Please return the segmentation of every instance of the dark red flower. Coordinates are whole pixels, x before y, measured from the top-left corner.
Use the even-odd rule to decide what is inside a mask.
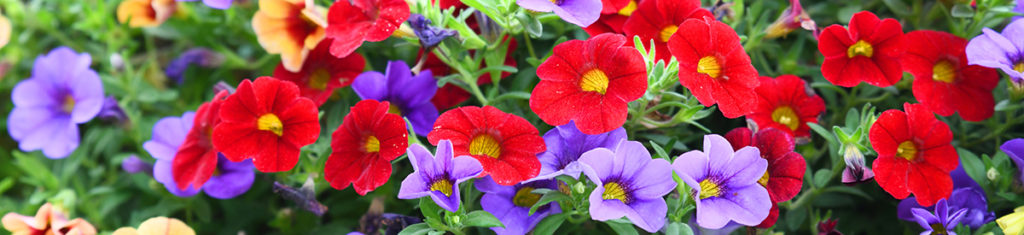
[[[681,84],[690,90],[693,95],[704,105],[708,107],[717,103],[724,116],[728,118],[735,118],[748,114],[753,111],[757,100],[754,90],[759,84],[757,72],[751,63],[749,56],[742,47],[739,37],[734,30],[727,25],[710,17],[705,17],[701,19],[689,19],[681,24],[677,33],[672,36],[668,43],[668,47],[672,54],[679,62],[679,76]]]
[[[194,118],[192,127],[186,137],[184,143],[180,146],[172,163],[172,174],[179,189],[185,190],[190,185],[194,188],[201,188],[215,172],[218,163],[218,150],[212,145],[211,135],[215,126],[220,123],[219,110],[225,98],[229,95],[227,91],[221,91],[210,101],[204,103],[198,108]]]
[[[335,189],[342,190],[348,187],[350,183],[355,191],[362,196],[387,182],[392,172],[391,161],[405,153],[408,146],[408,133],[404,120],[397,114],[388,113],[390,105],[387,101],[381,102],[374,100],[362,100],[350,109],[349,114],[345,116],[342,125],[338,127],[332,135],[332,153],[328,159],[324,168],[325,178]]]
[[[747,118],[753,120],[759,128],[775,128],[783,131],[797,138],[809,138],[810,132],[806,122],[818,123],[818,117],[826,109],[823,99],[813,93],[809,95],[804,81],[798,77],[791,75],[783,75],[776,78],[766,77],[760,77],[760,84],[755,90],[758,95],[757,105],[753,113],[749,114]]]
[[[261,77],[252,82],[243,79],[235,93],[227,97],[219,112],[221,123],[214,128],[212,138],[214,147],[232,161],[240,161],[251,158],[256,168],[262,172],[276,172],[291,170],[299,160],[300,148],[316,141],[320,132],[317,107],[310,99],[299,96],[299,89],[295,84],[270,77]]]
[[[349,86],[354,80],[365,68],[365,60],[360,54],[354,53],[342,58],[335,57],[329,53],[330,40],[323,40],[310,53],[307,59],[298,72],[290,72],[280,63],[274,71],[274,77],[294,83],[299,87],[301,96],[308,98],[314,101],[318,106],[323,104],[337,88]]]
[[[952,180],[949,173],[959,165],[959,158],[955,148],[951,145],[952,133],[946,124],[938,120],[923,104],[904,104],[905,112],[898,110],[887,110],[880,115],[869,131],[869,138],[872,146],[879,156],[873,163],[876,181],[887,192],[898,199],[903,199],[913,193],[921,206],[931,206],[940,199],[945,198],[952,192]]]
[[[546,150],[546,145],[536,128],[523,118],[515,115],[509,114],[491,106],[486,106],[482,108],[473,106],[466,106],[450,110],[440,115],[434,125],[433,131],[428,134],[428,141],[435,146],[441,140],[447,139],[452,142],[456,156],[472,156],[482,164],[484,171],[482,176],[491,175],[495,182],[504,185],[512,185],[534,177],[538,175],[541,165],[536,155]]]
[[[639,3],[639,6],[623,24],[623,29],[631,44],[633,37],[639,35],[646,48],[651,49],[650,40],[654,39],[654,46],[656,50],[656,59],[663,60],[667,63],[674,54],[670,54],[667,45],[672,35],[680,29],[680,24],[689,19],[702,19],[705,17],[713,17],[711,13],[705,9],[701,8],[700,0],[647,0]]]
[[[624,46],[626,40],[624,36],[616,34],[602,34],[587,40],[571,40],[555,46],[552,55],[536,69],[541,80],[535,87],[530,97],[530,107],[545,123],[555,126],[563,125],[574,120],[577,128],[585,134],[600,134],[619,128],[625,123],[628,111],[627,103],[642,97],[647,88],[647,76],[645,64],[641,55],[632,47]]]
[[[938,115],[949,116],[957,111],[964,120],[971,121],[982,121],[992,116],[994,112],[994,99],[992,93],[999,81],[999,74],[995,69],[974,65],[968,65],[965,50],[968,41],[947,32],[924,30],[918,30],[906,34],[904,38],[909,42],[906,53],[902,58],[903,69],[914,75],[913,92],[916,99]]]
[[[438,110],[445,110],[464,102],[470,98],[471,94],[460,87],[452,84],[446,84],[438,89],[431,101]],[[423,65],[423,69],[430,70],[435,77],[442,77],[454,73],[451,68],[432,53],[430,53]],[[504,65],[514,67],[518,66],[513,54],[517,46],[517,41],[513,38],[506,36],[505,38],[510,41]],[[491,74],[485,74],[477,77],[477,85],[484,85],[492,83]],[[507,72],[501,72],[501,78],[503,79],[512,74]],[[422,50],[419,56],[423,56]],[[483,60],[480,66],[484,66]]]
[[[806,163],[802,155],[793,151],[795,145],[793,137],[784,131],[773,128],[762,129],[755,134],[749,128],[735,128],[724,136],[736,150],[748,146],[753,146],[758,148],[762,157],[768,161],[768,167],[764,175],[758,182],[767,189],[771,200],[773,204],[789,200],[798,194],[803,184],[803,177],[806,170]],[[771,227],[777,219],[778,213],[778,205],[773,205],[770,216],[757,227]]]
[[[890,86],[899,81],[902,77],[900,58],[904,52],[903,32],[900,23],[893,19],[880,20],[876,15],[867,11],[862,11],[853,15],[849,24],[849,30],[840,25],[832,25],[824,29],[818,39],[818,50],[826,57],[822,65],[822,73],[826,79],[836,85],[846,87],[852,87],[857,85],[862,81],[875,86],[884,87]]]
[[[329,8],[327,20],[326,37],[334,39],[329,52],[339,58],[347,56],[353,52],[365,41],[381,41],[389,37],[410,15],[409,5],[404,0],[354,0],[350,1],[337,1]]]

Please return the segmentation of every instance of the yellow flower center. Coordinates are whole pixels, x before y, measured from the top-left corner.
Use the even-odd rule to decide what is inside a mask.
[[[308,86],[315,89],[320,90],[325,90],[330,79],[330,73],[325,69],[321,68],[313,71],[309,77]]]
[[[787,106],[782,106],[777,108],[772,112],[771,116],[773,121],[777,123],[782,124],[794,131],[798,129],[799,125],[799,118],[795,112],[791,107]]]
[[[257,129],[265,131],[269,131],[273,133],[278,136],[283,136],[283,125],[281,121],[275,114],[271,113],[267,113],[259,117],[257,121]]]
[[[764,174],[757,182],[763,186],[767,187],[767,184],[769,180],[770,176],[770,175],[767,170],[766,170]]]
[[[698,73],[706,74],[712,78],[718,78],[721,73],[721,66],[717,60],[714,56],[705,56],[698,61],[697,70]]]
[[[602,195],[602,199],[607,200],[617,199],[624,203],[628,203],[629,199],[626,192],[624,187],[619,184],[615,182],[609,182],[604,185],[605,191]]]
[[[588,71],[583,74],[579,85],[582,90],[588,92],[597,92],[603,95],[606,93],[609,82],[607,75],[601,70],[596,68]]]
[[[1014,65],[1013,70],[1019,72],[1024,73],[1024,62],[1019,62]]]
[[[631,16],[631,15],[637,8],[637,4],[636,0],[631,0],[628,4],[628,5],[618,11],[618,14],[624,16]]]
[[[453,186],[452,182],[446,179],[439,179],[441,180],[434,181],[430,186],[430,190],[432,191],[436,191],[440,192],[446,196],[450,197],[453,192]]]
[[[700,187],[700,191],[699,196],[700,199],[705,199],[711,197],[717,197],[721,195],[721,188],[714,182],[709,179],[705,179],[699,183]]]
[[[516,206],[529,208],[536,204],[539,200],[542,195],[531,192],[535,189],[531,187],[521,187],[516,193],[513,198],[513,202]]]
[[[76,103],[73,97],[69,94],[64,96],[64,101],[62,106],[62,110],[67,113],[71,113],[73,110]]]
[[[483,155],[494,158],[499,158],[501,151],[501,145],[492,135],[488,134],[480,134],[473,138],[469,146],[469,153],[472,155]]]
[[[678,26],[676,25],[668,25],[663,28],[660,32],[660,37],[659,39],[663,42],[668,42],[671,36],[678,30]]]
[[[556,5],[561,5],[559,4],[563,1],[561,0],[548,0],[552,3]]]
[[[897,152],[897,156],[901,157],[909,161],[911,161],[915,160],[917,156],[918,150],[916,146],[913,142],[908,140],[909,141],[905,141],[898,145]]]
[[[388,113],[395,114],[401,116],[402,114],[401,110],[397,105],[391,104],[389,106]]]
[[[371,136],[367,137],[367,140],[365,141],[364,148],[365,152],[370,153],[375,153],[380,151],[380,142],[376,137],[371,135]]]
[[[948,83],[952,83],[956,77],[955,70],[951,62],[947,60],[941,60],[936,63],[933,67],[933,77],[932,75],[933,80]]]
[[[848,48],[848,58],[853,58],[859,56],[872,57],[873,53],[873,48],[871,44],[863,40],[859,40]]]
[[[933,230],[931,234],[934,235],[945,235],[949,234],[944,225],[945,224],[939,223],[932,223],[934,224],[930,224],[930,226],[932,229]]]

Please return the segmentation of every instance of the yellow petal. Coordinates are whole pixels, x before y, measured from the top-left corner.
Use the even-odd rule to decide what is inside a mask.
[[[272,18],[282,18],[295,17],[302,9],[301,0],[298,0],[298,3],[282,0],[259,0],[259,12],[262,12],[268,16]]]
[[[7,18],[2,15],[0,15],[0,48],[3,48],[9,41],[11,34],[11,26],[10,22]]]
[[[136,229],[129,227],[123,227],[113,232],[112,235],[139,235]]]
[[[177,219],[162,217],[154,217],[145,221],[139,226],[138,231],[139,234],[154,235],[195,235],[195,232],[188,225]]]

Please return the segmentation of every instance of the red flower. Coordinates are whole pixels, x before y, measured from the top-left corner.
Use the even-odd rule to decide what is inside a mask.
[[[822,65],[822,73],[826,79],[836,85],[846,87],[852,87],[857,85],[862,81],[875,86],[884,87],[893,85],[902,78],[902,73],[899,59],[904,52],[903,41],[903,33],[900,23],[893,19],[887,19],[881,20],[871,12],[862,11],[853,15],[849,24],[849,30],[839,25],[832,25],[824,29],[819,37],[818,50],[826,57]]]
[[[219,113],[222,122],[213,129],[213,146],[232,161],[241,161],[252,157],[256,168],[262,172],[276,172],[291,170],[299,159],[300,148],[315,142],[319,135],[320,129],[317,107],[311,100],[299,96],[299,90],[296,85],[271,77],[261,77],[252,82],[243,79],[236,92],[225,100]]]
[[[172,163],[172,174],[178,188],[184,190],[190,185],[197,189],[202,187],[214,173],[217,167],[218,161],[217,150],[212,144],[211,135],[214,129],[221,121],[219,114],[220,108],[224,102],[224,98],[229,96],[228,91],[221,91],[210,101],[202,104],[196,112],[192,127],[186,137],[184,143],[180,146]]]
[[[646,48],[650,49],[649,41],[653,39],[656,52],[657,59],[668,62],[674,53],[670,54],[667,45],[672,35],[680,29],[680,24],[689,19],[702,19],[705,17],[713,17],[711,13],[705,9],[701,8],[699,0],[647,0],[639,3],[638,7],[624,23],[623,29],[632,44],[633,37],[639,34]]]
[[[783,75],[776,78],[766,77],[760,77],[760,84],[755,90],[758,95],[757,105],[753,113],[749,114],[747,118],[752,120],[761,128],[775,128],[783,131],[797,138],[809,138],[810,134],[807,122],[817,123],[819,115],[826,110],[823,99],[816,95],[808,93],[803,80],[793,75]]]
[[[994,101],[992,92],[1000,80],[997,70],[976,65],[968,65],[965,51],[967,40],[945,32],[925,30],[911,32],[905,35],[905,39],[910,42],[916,42],[908,45],[907,52],[902,58],[902,68],[915,76],[913,91],[915,98],[935,113],[944,116],[949,116],[956,112],[966,121],[982,121],[992,116],[994,112]]]
[[[628,18],[637,10],[639,0],[603,0],[603,6],[602,13],[599,19],[594,23],[584,29],[591,37],[606,33],[624,34],[623,26]]]
[[[313,100],[318,106],[323,104],[337,88],[349,86],[354,80],[365,69],[365,59],[359,54],[351,54],[345,58],[340,58],[330,55],[329,50],[330,40],[325,40],[320,43],[311,51],[307,60],[302,66],[300,71],[294,73],[287,70],[283,64],[279,64],[274,71],[274,77],[294,83],[299,87],[301,96]]]
[[[880,115],[869,131],[869,138],[872,146],[879,156],[873,163],[876,180],[881,187],[897,199],[905,199],[911,192],[915,195],[918,203],[923,206],[931,206],[940,199],[945,198],[952,192],[952,180],[949,173],[959,165],[958,154],[951,144],[952,133],[946,124],[938,120],[934,116],[923,104],[904,104],[906,112],[895,110],[887,110]]]
[[[363,195],[386,183],[392,172],[392,167],[390,162],[405,152],[408,146],[408,133],[404,120],[397,114],[388,113],[390,105],[387,101],[381,102],[374,100],[362,100],[350,109],[349,114],[345,116],[342,125],[338,127],[332,135],[332,146],[333,152],[328,159],[324,168],[325,178],[335,189],[343,190],[351,183],[356,192]]]
[[[717,102],[724,116],[728,118],[734,118],[745,115],[753,111],[756,106],[756,94],[753,89],[759,85],[757,72],[752,65],[749,57],[741,45],[738,35],[727,25],[708,17],[701,19],[693,19],[687,20],[679,26],[679,33],[674,34],[669,41],[668,47],[672,54],[679,62],[679,75],[681,84],[690,90],[697,99],[704,105],[709,107]]]
[[[634,47],[624,46],[626,40],[624,36],[615,34],[603,34],[587,40],[571,40],[555,46],[552,56],[538,67],[537,74],[541,80],[535,87],[530,97],[530,108],[545,122],[554,126],[563,125],[573,120],[580,131],[586,134],[600,134],[619,128],[625,123],[628,111],[627,103],[641,97],[647,89],[647,77],[645,63]]]
[[[482,164],[484,171],[484,175],[491,175],[495,182],[504,185],[512,185],[537,176],[541,166],[536,154],[546,151],[546,146],[543,138],[539,136],[539,132],[524,118],[503,112],[491,106],[486,106],[482,108],[473,106],[465,106],[450,110],[440,115],[434,125],[433,131],[428,134],[428,141],[435,146],[441,140],[447,139],[452,142],[456,156],[472,156]]]
[[[445,110],[464,102],[470,98],[471,94],[460,87],[449,83],[439,88],[435,94],[431,101],[438,110]],[[435,77],[442,77],[453,73],[451,68],[432,53],[429,53],[427,59],[422,67],[426,70],[430,70]],[[516,39],[506,36],[505,38],[510,41],[504,65],[514,67],[518,66],[512,52],[516,51],[517,44]],[[491,74],[485,74],[477,77],[477,85],[484,85],[492,83]],[[501,72],[501,78],[503,79],[512,74],[507,72]],[[485,62],[481,61],[481,66],[485,66]],[[423,56],[422,50],[419,56]]]
[[[365,41],[381,41],[389,37],[410,15],[409,5],[404,0],[353,0],[351,4],[347,1],[336,1],[329,9],[327,20],[326,37],[334,39],[329,52],[339,58],[347,56],[353,52]]]
[[[781,130],[773,128],[762,129],[755,134],[749,128],[735,128],[724,136],[736,150],[746,146],[753,146],[759,149],[762,157],[768,161],[768,167],[764,175],[758,182],[767,189],[771,200],[773,204],[789,200],[798,194],[803,184],[803,178],[806,168],[806,163],[802,155],[793,151],[795,143],[793,137]],[[770,215],[758,227],[766,228],[774,225],[778,216],[778,205],[773,205]]]

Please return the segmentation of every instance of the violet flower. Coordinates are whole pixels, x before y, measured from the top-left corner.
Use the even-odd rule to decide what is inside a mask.
[[[230,8],[231,4],[232,4],[233,0],[203,0],[203,3],[208,6],[212,8],[219,9],[226,9]],[[199,1],[197,0],[178,0],[181,1]]]
[[[842,173],[841,182],[849,186],[870,180],[874,177],[873,171],[867,166],[862,152],[856,144],[844,144],[844,159],[846,166]]]
[[[175,81],[176,83],[181,84],[184,82],[184,74],[190,65],[195,64],[199,66],[208,68],[218,66],[223,62],[223,58],[215,52],[205,48],[194,48],[186,51],[181,54],[175,59],[168,64],[165,70],[165,75]],[[230,6],[230,1],[228,3]]]
[[[449,140],[440,140],[437,146],[436,155],[432,155],[424,146],[418,144],[410,146],[407,151],[408,158],[415,171],[403,180],[397,197],[401,199],[415,199],[429,195],[436,204],[449,211],[454,212],[459,208],[461,198],[460,195],[459,184],[478,175],[482,172],[482,165],[474,158],[466,156],[455,157],[452,144]]]
[[[558,190],[558,185],[556,180],[545,180],[520,183],[513,186],[504,186],[496,183],[488,176],[475,182],[475,187],[480,191],[484,193],[480,202],[483,209],[488,212],[494,215],[503,223],[504,227],[494,227],[490,228],[498,235],[520,235],[525,234],[533,229],[541,220],[550,215],[560,213],[561,211],[558,203],[551,203],[542,206],[537,209],[534,214],[530,215],[528,210],[541,198],[541,194],[532,193],[533,189],[544,188]]]
[[[954,210],[965,209],[965,213],[961,223],[967,225],[973,229],[977,229],[995,219],[995,213],[988,210],[988,206],[986,196],[981,186],[968,176],[961,165],[951,173],[954,189],[951,194],[946,200],[948,206],[950,210]],[[912,211],[915,208],[920,208],[928,210],[934,210],[937,206],[924,207],[917,203],[916,197],[909,197],[902,200],[898,205],[897,214],[900,219],[907,221],[915,221],[915,217]]]
[[[940,199],[938,203],[936,203],[934,214],[927,210],[920,208],[914,208],[912,209],[916,222],[926,230],[920,234],[942,234],[957,235],[953,230],[963,217],[967,210],[962,208],[956,210],[949,208],[945,199]]]
[[[627,136],[625,131],[622,127],[602,134],[594,135],[588,135],[583,133],[576,128],[574,121],[570,122],[552,129],[545,133],[543,137],[547,147],[546,151],[538,155],[541,165],[541,169],[538,176],[532,180],[547,179],[551,179],[560,175],[568,175],[574,178],[578,178],[583,169],[578,160],[583,153],[596,148],[606,148],[610,149],[616,147],[620,141],[626,140]]]
[[[180,117],[164,117],[153,126],[153,138],[143,143],[143,148],[153,156],[156,160],[153,171],[154,177],[158,182],[162,183],[169,192],[180,197],[187,197],[195,195],[201,190],[211,197],[222,199],[229,199],[242,194],[249,190],[255,178],[254,167],[252,161],[232,162],[222,155],[218,154],[217,168],[213,176],[200,188],[195,188],[191,185],[184,190],[178,188],[172,172],[172,164],[180,145],[185,141],[187,134],[192,127],[195,113],[190,111],[185,113]]]
[[[1024,13],[1024,0],[1016,0],[1015,2],[1015,6],[1012,11],[1012,12],[1019,13]],[[1018,16],[1013,16],[1012,19],[1013,20],[1024,18],[1024,17]]]
[[[694,150],[683,154],[677,158],[673,164],[673,168],[678,175],[692,190],[691,194],[696,202],[696,213],[697,221],[700,227],[715,229],[722,228],[731,221],[750,226],[759,225],[769,214],[772,205],[767,190],[757,182],[765,173],[768,164],[766,160],[760,157],[760,152],[756,147],[746,146],[734,152],[729,142],[724,138],[718,135],[704,135],[704,151]]]
[[[122,169],[127,172],[133,174],[143,172],[148,175],[152,175],[153,165],[142,160],[133,154],[126,158],[121,161]]]
[[[433,125],[439,114],[438,110],[430,101],[438,89],[437,83],[430,70],[425,70],[414,76],[408,66],[403,61],[389,61],[384,75],[375,71],[365,72],[359,75],[351,85],[356,94],[365,100],[370,99],[381,101],[389,101],[391,105],[389,112],[408,118],[413,130],[419,135],[424,136],[432,130]]]
[[[124,122],[129,119],[123,109],[119,105],[117,99],[113,96],[107,96],[104,100],[103,106],[101,110],[98,115],[101,119],[114,120],[118,122]]]
[[[1018,168],[1018,176],[1019,182],[1024,183],[1024,138],[1019,138],[1006,141],[1000,148],[1003,152],[1007,154],[1009,158],[1013,161]]]
[[[969,64],[974,65],[978,65],[991,68],[998,68],[1011,77],[1012,81],[1019,84],[1024,82],[1024,46],[1024,20],[1015,20],[1006,26],[1001,34],[996,32],[989,28],[984,28],[983,33],[970,40],[966,48],[966,52]]]
[[[597,21],[603,8],[603,4],[601,0],[516,0],[518,5],[526,9],[538,12],[553,12],[567,22],[583,27],[587,27]]]
[[[443,40],[446,38],[456,35],[457,31],[437,27],[431,26],[431,20],[427,19],[422,15],[418,14],[411,14],[408,20],[407,20],[410,26],[413,30],[423,48],[433,48]]]
[[[659,231],[666,224],[667,205],[663,197],[675,188],[676,184],[672,179],[672,172],[669,162],[663,159],[652,159],[649,153],[640,142],[623,140],[618,143],[614,150],[605,148],[599,148],[585,152],[579,160],[584,166],[584,174],[597,185],[589,196],[589,211],[593,220],[606,221],[620,218],[624,216],[637,226],[651,233]]]
[[[14,88],[10,96],[15,106],[8,116],[7,125],[9,133],[13,139],[19,142],[19,148],[24,151],[42,150],[43,154],[51,159],[64,158],[73,152],[78,146],[80,141],[78,125],[89,121],[98,115],[104,103],[104,90],[99,75],[89,67],[91,63],[91,56],[86,53],[79,54],[67,47],[59,47],[44,55],[37,57],[34,63],[31,77],[18,83]]]

